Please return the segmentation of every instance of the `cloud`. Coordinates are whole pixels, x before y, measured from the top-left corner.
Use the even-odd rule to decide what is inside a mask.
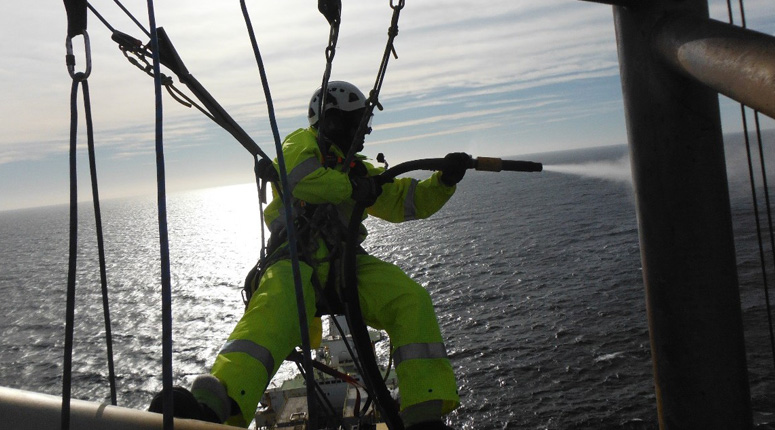
[[[554,145],[583,146],[593,140],[591,123],[596,122],[608,142],[625,139],[613,21],[610,6],[563,0],[522,1],[494,0],[472,4],[470,0],[420,1],[409,1],[401,14],[396,42],[397,59],[391,57],[380,98],[387,110],[377,113],[374,143],[387,148],[394,142],[406,157],[438,150],[403,143],[421,141],[431,146],[442,140],[449,149],[463,148],[473,140],[495,140],[507,135],[521,141],[539,141],[542,133],[550,133]],[[5,65],[0,70],[0,85],[6,101],[0,108],[4,131],[0,138],[0,170],[16,162],[42,160],[67,153],[70,81],[64,66],[65,11],[61,2],[43,0],[8,9],[0,20],[8,35],[0,50]],[[190,71],[265,150],[274,148],[268,124],[264,95],[239,4],[196,0],[166,0],[156,4],[156,19],[167,31]],[[268,76],[281,135],[306,125],[307,100],[322,80],[329,32],[328,24],[309,0],[284,0],[280,2],[247,2]],[[128,63],[101,22],[89,14],[93,69],[90,84],[95,127],[102,152],[128,163],[146,159],[153,142],[154,105],[152,79]],[[343,2],[343,15],[332,78],[352,81],[367,91],[373,85],[384,48],[392,11],[388,2],[352,2]],[[164,94],[165,137],[175,155],[189,154],[193,159],[206,160],[230,138],[196,110],[182,107]],[[145,42],[147,38],[111,1],[94,4],[111,24]],[[774,31],[773,9],[763,0],[748,0],[749,26]],[[147,22],[145,4],[128,5],[140,21]],[[713,16],[722,20],[726,7],[719,2],[710,5]],[[80,67],[82,42],[74,43]],[[79,130],[83,131],[82,106],[79,110]],[[519,152],[504,145],[504,151]]]

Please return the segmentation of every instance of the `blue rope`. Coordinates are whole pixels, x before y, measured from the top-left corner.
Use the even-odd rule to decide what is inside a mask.
[[[280,173],[281,188],[287,191],[282,193],[283,203],[286,209],[284,212],[290,256],[292,267],[299,319],[303,353],[303,364],[307,389],[308,419],[313,426],[317,424],[317,415],[315,406],[314,377],[312,366],[308,322],[300,273],[296,233],[293,220],[291,196],[290,190],[284,158],[271,95],[265,70],[246,5],[244,0],[240,0],[243,15],[245,20],[257,63],[267,104],[268,114],[274,139]]]
[[[161,78],[160,68],[159,47],[153,2],[153,0],[148,0],[147,3],[153,60],[156,117],[155,128],[157,179],[157,199],[160,246],[162,293],[162,341],[163,425],[164,430],[173,429],[174,425],[173,413],[174,409],[173,401],[172,346],[172,319],[170,262],[167,220],[164,159],[163,146],[163,120]]]

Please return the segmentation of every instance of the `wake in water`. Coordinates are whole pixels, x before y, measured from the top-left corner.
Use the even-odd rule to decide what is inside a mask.
[[[573,164],[544,165],[543,170],[550,171],[586,177],[604,179],[613,181],[630,183],[632,182],[629,155],[616,160],[597,161]]]

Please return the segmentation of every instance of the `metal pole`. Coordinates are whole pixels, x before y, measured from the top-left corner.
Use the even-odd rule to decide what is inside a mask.
[[[739,27],[689,14],[675,14],[662,20],[656,32],[656,47],[664,58],[680,72],[709,86],[716,91],[759,111],[775,119],[775,37]]]
[[[656,27],[662,17],[676,11],[707,19],[707,3],[702,0],[651,0],[632,8],[614,7],[614,13],[634,184],[636,194],[641,252],[660,427],[664,429],[715,428],[746,429],[752,427],[750,399],[725,164],[717,93],[676,72],[660,59],[653,48]]]

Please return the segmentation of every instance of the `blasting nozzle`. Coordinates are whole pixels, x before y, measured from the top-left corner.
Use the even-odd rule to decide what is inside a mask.
[[[544,169],[541,163],[528,161],[506,160],[503,160],[499,158],[487,157],[477,157],[474,161],[474,169],[482,171],[491,171],[495,172],[506,171],[533,172],[540,172]]]

